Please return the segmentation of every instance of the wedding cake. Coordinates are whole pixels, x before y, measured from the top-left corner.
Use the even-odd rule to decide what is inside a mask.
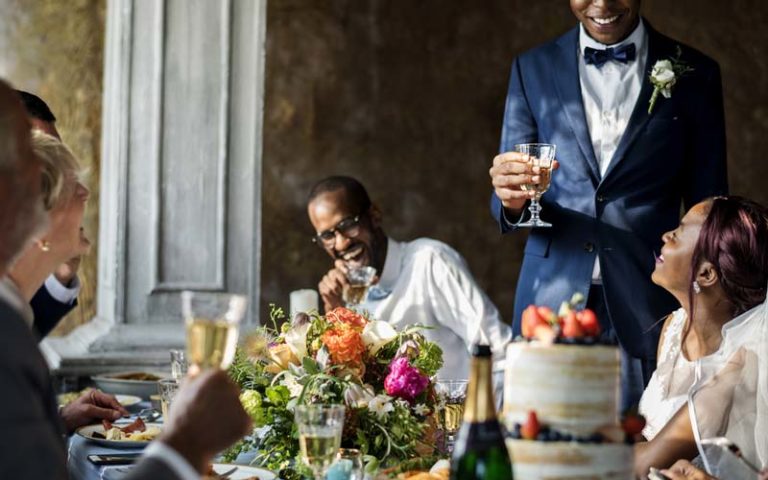
[[[512,455],[516,480],[571,479],[594,479],[633,480],[633,446],[625,442],[626,435],[620,426],[618,416],[620,361],[618,347],[611,345],[603,345],[596,341],[599,329],[568,327],[576,315],[570,315],[570,319],[555,316],[543,332],[529,322],[523,333],[533,339],[514,342],[507,347],[503,415],[509,434],[507,443]],[[546,329],[553,326],[552,332],[548,335]]]

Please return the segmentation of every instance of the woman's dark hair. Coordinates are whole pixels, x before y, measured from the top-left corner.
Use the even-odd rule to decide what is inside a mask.
[[[691,318],[693,318],[693,286],[699,266],[705,261],[710,262],[718,275],[720,285],[728,299],[732,304],[734,317],[745,312],[766,300],[766,288],[768,284],[768,210],[755,202],[738,196],[712,197],[708,214],[703,224],[693,252],[689,296]]]

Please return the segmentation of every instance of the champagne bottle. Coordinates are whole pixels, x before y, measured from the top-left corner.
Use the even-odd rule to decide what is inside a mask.
[[[490,347],[486,345],[475,345],[473,349],[463,423],[458,433],[451,461],[451,480],[513,480],[512,460],[505,444],[504,433],[496,415],[492,379],[492,359]]]

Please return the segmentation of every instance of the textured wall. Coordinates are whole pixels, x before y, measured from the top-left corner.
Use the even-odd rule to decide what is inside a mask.
[[[91,198],[84,222],[84,226],[93,246],[89,255],[84,257],[80,269],[82,288],[78,304],[53,334],[62,334],[91,319],[95,313],[95,307],[98,225],[99,165],[105,0],[99,0],[0,0],[0,46],[1,50],[0,75],[8,80],[17,88],[37,93],[47,102],[57,118],[57,127],[65,143],[69,145],[87,171],[86,182],[91,191]]]
[[[465,255],[474,273],[509,320],[525,235],[501,238],[488,213],[489,180],[487,171],[498,144],[509,65],[515,55],[567,30],[576,23],[565,0],[450,0],[271,0],[268,7],[267,80],[264,157],[263,276],[262,303],[275,302],[286,306],[289,290],[315,286],[330,263],[308,240],[312,231],[305,214],[305,195],[314,180],[336,172],[360,177],[383,209],[387,231],[400,239],[428,236],[447,241]],[[644,1],[644,13],[656,28],[718,59],[723,69],[729,148],[731,190],[768,204],[768,191],[764,186],[768,165],[760,155],[768,149],[768,39],[758,26],[767,24],[768,5],[760,1],[739,1],[740,7],[724,9],[722,0]]]

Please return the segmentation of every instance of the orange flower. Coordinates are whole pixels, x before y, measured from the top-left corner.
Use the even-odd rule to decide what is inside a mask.
[[[348,325],[360,331],[365,327],[368,322],[363,316],[353,311],[343,307],[338,307],[326,314],[326,319],[333,324],[339,324],[339,323]]]
[[[321,338],[322,342],[328,349],[334,364],[357,364],[362,363],[362,358],[365,351],[365,347],[360,334],[355,328],[344,324],[338,324],[324,333]]]

